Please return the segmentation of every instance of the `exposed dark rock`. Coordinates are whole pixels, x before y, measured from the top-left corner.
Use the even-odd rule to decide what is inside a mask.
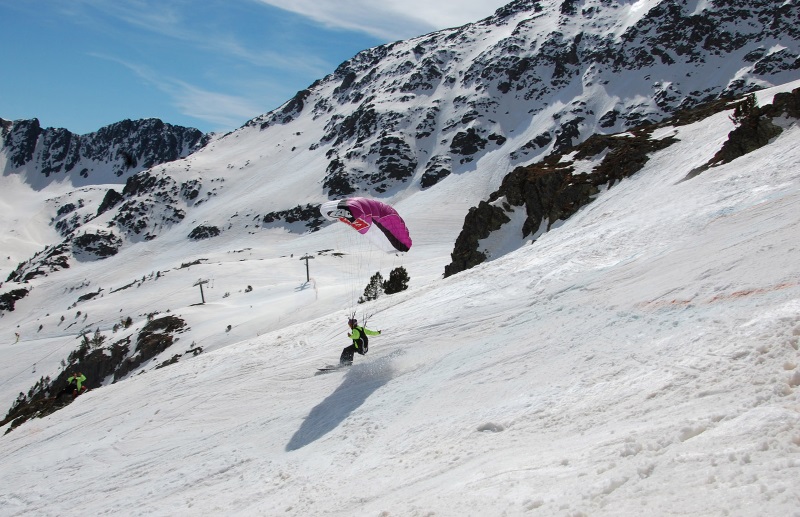
[[[501,146],[505,143],[507,139],[503,136],[498,134],[492,134],[488,136],[488,141],[493,142],[497,145]]]
[[[481,137],[478,133],[475,128],[469,128],[465,131],[458,132],[453,138],[451,142],[450,149],[452,153],[466,156],[475,154],[481,150],[486,146],[487,140]]]
[[[422,139],[431,136],[436,128],[436,121],[439,111],[439,107],[433,107],[426,110],[426,116],[419,123],[416,128],[417,132],[415,136],[418,139]]]
[[[114,189],[109,189],[106,194],[97,211],[98,216],[119,204],[124,200],[124,197]]]
[[[159,181],[158,177],[150,173],[145,171],[132,176],[128,178],[123,189],[122,196],[129,197],[143,195],[148,193],[154,191]]]
[[[543,148],[550,144],[553,139],[550,133],[546,132],[539,135],[522,146],[510,154],[512,159],[517,159],[530,153]]]
[[[72,173],[83,178],[88,178],[95,167],[110,165],[116,176],[148,168],[184,157],[205,146],[210,137],[196,129],[170,125],[158,119],[126,120],[101,128],[96,132],[81,136],[60,128],[42,129],[37,119],[15,121],[10,125],[4,125],[2,131],[3,149],[12,164],[16,167],[26,166],[48,178],[54,175]]]
[[[33,154],[35,150],[38,137],[42,130],[38,119],[32,119],[28,120],[21,120],[8,124],[3,124],[2,136],[4,141],[4,147],[11,163],[16,167],[20,167],[33,160]]]
[[[177,363],[181,357],[181,354],[176,354],[172,356],[172,357],[156,366],[155,369],[160,369]]]
[[[76,229],[80,227],[83,222],[83,220],[74,209],[61,214],[55,223],[54,227],[62,237],[69,237]],[[76,208],[74,204],[70,203],[64,207],[71,208]],[[65,217],[65,215],[72,213],[71,217]]]
[[[199,196],[202,185],[199,180],[189,180],[181,184],[181,196],[187,201],[194,201]]]
[[[489,236],[491,232],[500,229],[502,225],[510,220],[501,208],[491,205],[485,201],[481,201],[478,206],[470,208],[464,222],[463,228],[456,241],[454,250],[451,254],[452,263],[446,266],[444,276],[446,277],[473,267],[486,260],[486,255],[478,249],[479,241]]]
[[[400,88],[401,91],[407,92],[431,90],[435,88],[436,84],[444,76],[440,69],[436,60],[431,58],[425,58],[422,62],[409,76],[408,80]]]
[[[113,232],[98,230],[90,233],[85,233],[74,238],[72,242],[72,252],[77,257],[86,257],[87,255],[92,258],[106,258],[117,254],[122,244],[122,239]]]
[[[487,259],[486,254],[478,249],[479,241],[488,237],[491,232],[499,230],[509,219],[498,205],[501,200],[509,206],[524,206],[527,214],[520,237],[524,238],[542,229],[548,232],[554,222],[569,218],[579,209],[592,201],[602,185],[612,186],[622,179],[630,176],[642,169],[652,153],[676,143],[675,138],[667,137],[656,140],[649,138],[655,126],[636,129],[622,135],[595,135],[570,150],[575,152],[574,159],[588,159],[606,151],[605,158],[589,173],[575,174],[570,162],[563,163],[561,154],[554,154],[539,163],[517,168],[505,177],[499,189],[490,196],[488,202],[482,201],[478,206],[470,209],[451,255],[452,262],[445,268],[445,277],[471,268]],[[682,120],[691,118],[684,114]],[[717,103],[715,109],[721,109]]]
[[[134,355],[124,360],[114,372],[114,381],[118,380],[124,377],[147,361],[168,349],[174,342],[173,334],[182,332],[186,330],[186,324],[182,319],[175,316],[167,316],[151,321],[143,328],[138,337]]]
[[[766,145],[773,139],[782,133],[782,128],[774,123],[774,118],[785,117],[796,119],[800,118],[800,87],[789,93],[781,93],[776,95],[772,103],[763,107],[755,106],[753,96],[740,102],[739,106],[744,105],[749,99],[753,99],[751,105],[744,112],[740,113],[735,121],[738,125],[728,136],[722,147],[708,163],[690,172],[685,179],[690,179],[704,172],[717,165],[728,163]]]
[[[729,133],[728,138],[720,150],[712,159],[708,165],[712,166],[722,163],[727,163],[734,160],[768,144],[773,139],[781,133],[782,129],[773,122],[774,119],[783,116],[796,119],[800,118],[800,87],[789,93],[781,93],[776,95],[772,103],[762,108],[754,107],[751,112],[744,116],[736,129]]]
[[[28,392],[28,396],[21,395],[0,424],[0,426],[12,421],[9,432],[31,418],[41,418],[58,410],[72,402],[73,396],[69,394],[58,396],[68,385],[67,379],[77,372],[82,373],[87,379],[84,385],[88,390],[99,386],[103,379],[114,372],[128,352],[129,339],[123,339],[112,345],[101,349],[90,350],[91,346],[88,337],[84,337],[79,349],[70,354],[70,365],[61,371],[59,375],[52,381],[48,378],[42,380]]]
[[[148,220],[147,216],[150,210],[150,204],[138,201],[126,201],[121,205],[112,221],[120,228],[125,230],[130,233],[137,235],[142,233],[148,226]]]
[[[57,217],[65,215],[75,211],[78,207],[73,203],[68,203],[66,204],[61,206],[57,211]]]
[[[294,208],[287,210],[267,213],[262,219],[263,223],[268,224],[276,223],[282,221],[290,224],[300,222],[305,222],[305,227],[313,231],[317,231],[324,224],[324,220],[319,210],[320,205],[308,204],[304,206],[299,205]]]
[[[13,281],[21,283],[26,282],[38,276],[46,275],[59,270],[70,268],[69,263],[70,247],[68,242],[63,242],[53,246],[48,246],[43,250],[37,253],[30,259],[19,264],[17,268],[8,276],[7,281]]]
[[[614,126],[621,114],[616,110],[610,110],[600,117],[599,122],[600,127],[605,128],[610,128]]]
[[[220,235],[220,231],[218,227],[209,225],[201,225],[196,227],[192,230],[188,236],[190,239],[197,240],[201,240],[215,237]]]
[[[555,142],[553,146],[553,153],[562,153],[571,148],[575,140],[579,139],[581,135],[580,127],[580,123],[584,121],[584,117],[578,117],[562,124],[560,128],[555,131]]]
[[[367,99],[350,115],[345,117],[339,122],[334,121],[333,125],[322,139],[323,142],[333,141],[333,146],[338,146],[351,139],[355,139],[355,143],[360,143],[373,136],[377,128],[378,114],[374,106],[371,102],[372,99]]]
[[[710,163],[711,166],[721,163],[727,163],[734,160],[768,144],[770,140],[779,135],[783,131],[780,127],[774,124],[770,118],[757,115],[746,118],[743,124],[729,134],[728,139],[720,150],[712,159]]]
[[[753,71],[760,75],[770,75],[785,71],[797,70],[800,69],[800,57],[796,54],[792,53],[789,49],[782,49],[758,60],[753,67]]]
[[[347,71],[344,76],[340,85],[334,89],[334,95],[337,95],[343,92],[348,90],[353,84],[357,78],[357,74],[353,71]]]
[[[28,295],[29,291],[30,290],[21,288],[19,289],[12,289],[12,290],[2,294],[0,294],[0,311],[14,311],[15,307],[15,302],[23,298]]]
[[[379,148],[377,151],[379,155],[377,163],[380,172],[390,179],[404,181],[413,175],[417,166],[417,162],[411,150],[411,148],[402,138],[394,136],[387,136],[380,139],[378,143]]]
[[[326,171],[326,176],[323,182],[323,187],[328,189],[328,196],[332,198],[346,196],[351,194],[356,191],[351,184],[343,162],[340,158],[336,157],[329,164]]]
[[[95,298],[101,294],[102,290],[103,289],[99,289],[98,291],[88,293],[84,295],[82,295],[78,298],[76,303],[87,301],[91,299]]]
[[[488,237],[491,232],[499,230],[506,221],[501,216],[503,211],[499,206],[524,206],[527,214],[520,237],[524,238],[542,229],[548,232],[554,222],[567,219],[583,206],[591,202],[601,186],[610,188],[623,179],[631,176],[643,168],[652,153],[668,147],[677,141],[669,136],[655,140],[650,137],[654,129],[671,125],[677,126],[693,123],[730,108],[730,100],[719,100],[699,106],[692,110],[685,110],[658,124],[636,128],[623,134],[613,135],[595,135],[574,147],[565,146],[577,160],[585,160],[606,153],[602,161],[589,173],[575,174],[570,162],[562,162],[562,155],[556,153],[536,164],[517,168],[505,177],[499,189],[488,197],[488,201],[470,209],[451,255],[452,261],[445,269],[445,277],[463,271],[485,261],[487,257],[478,247],[478,242]],[[751,116],[758,117],[768,112],[771,116],[798,116],[798,89],[789,94],[776,95],[775,105],[759,109]],[[767,134],[754,137],[764,145]]]
[[[653,128],[632,130],[630,134],[618,135],[595,135],[576,148],[575,159],[584,159],[594,156],[607,149],[608,151],[601,163],[594,168],[589,176],[591,183],[596,186],[605,185],[611,187],[616,183],[624,178],[631,176],[643,168],[652,153],[668,147],[678,141],[673,138],[667,137],[656,140],[649,138]]]
[[[146,240],[150,240],[156,236],[153,231],[156,225],[168,226],[182,221],[185,217],[185,211],[180,207],[179,196],[191,196],[194,188],[198,188],[193,180],[179,186],[173,177],[163,174],[156,174],[151,170],[139,173],[128,178],[122,192],[125,201],[120,205],[112,219],[113,223],[122,231],[131,236],[142,236]]]
[[[420,185],[423,189],[431,187],[452,173],[451,162],[451,158],[448,156],[437,155],[432,157],[429,161],[423,174],[420,181]]]
[[[281,121],[283,123],[290,123],[297,115],[301,113],[305,106],[305,102],[312,92],[306,89],[300,91],[287,103],[284,106],[281,110],[283,117]]]
[[[21,393],[5,417],[0,423],[1,427],[11,422],[7,433],[31,418],[44,417],[71,403],[74,397],[70,394],[59,395],[68,385],[67,379],[77,372],[82,373],[86,378],[85,386],[89,389],[100,387],[103,380],[112,375],[115,382],[123,378],[157,355],[167,350],[177,340],[173,335],[187,330],[186,324],[181,318],[174,316],[167,316],[148,322],[138,335],[136,347],[133,354],[129,356],[131,343],[129,336],[108,346],[102,346],[105,336],[91,338],[87,335],[82,336],[80,346],[68,356],[69,363],[54,380],[42,378],[26,394]],[[197,355],[202,352],[201,346],[183,352],[187,354]],[[161,363],[155,368],[160,368],[176,362],[174,355],[172,359]]]

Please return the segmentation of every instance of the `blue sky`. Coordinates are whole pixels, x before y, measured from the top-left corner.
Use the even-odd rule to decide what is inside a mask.
[[[43,127],[62,127],[83,135],[120,120],[156,117],[172,124],[196,127],[206,132],[236,129],[251,118],[276,108],[297,92],[333,71],[339,64],[365,48],[483,19],[509,0],[322,0],[0,0],[0,31],[4,41],[0,49],[0,118],[12,120],[38,118]]]

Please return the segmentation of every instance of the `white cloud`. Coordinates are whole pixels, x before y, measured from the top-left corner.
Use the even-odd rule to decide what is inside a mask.
[[[491,14],[507,0],[385,0],[379,3],[360,0],[238,0],[248,5],[231,3],[230,8],[237,8],[236,14],[253,12],[276,37],[260,39],[251,32],[241,33],[235,25],[236,16],[218,16],[229,4],[213,4],[207,9],[198,9],[191,0],[171,0],[165,3],[154,0],[75,0],[54,3],[56,13],[100,40],[96,46],[104,55],[93,55],[123,65],[160,92],[165,101],[185,115],[208,122],[219,128],[232,128],[257,115],[277,106],[296,90],[329,73],[337,65],[314,51],[315,38],[307,45],[294,43],[303,41],[306,24],[294,24],[262,7],[271,6],[297,15],[317,26],[374,37],[380,42],[389,42],[419,36],[433,31],[477,21]],[[198,65],[193,68],[169,66],[169,61],[160,56],[131,51],[131,46],[119,43],[138,41],[164,46],[176,63],[183,63],[182,53],[191,52]]]
[[[188,84],[176,81],[171,85],[173,101],[177,108],[186,115],[206,121],[219,127],[228,128],[240,126],[256,114],[263,111],[262,106],[256,106],[248,99],[226,94],[208,91]]]
[[[325,26],[362,32],[387,40],[405,39],[441,29],[458,26],[477,21],[493,14],[496,9],[508,3],[507,0],[441,0],[434,2],[430,0],[385,0],[381,3],[369,0],[257,0],[263,3],[301,15]]]
[[[135,64],[113,57],[97,54],[92,54],[98,58],[115,62],[127,68],[143,80],[168,96],[172,105],[184,115],[205,121],[219,128],[231,128],[238,127],[257,114],[263,112],[263,107],[245,97],[210,91],[177,79],[162,76],[146,66]]]
[[[74,0],[73,4],[67,4],[64,9],[73,19],[99,30],[114,32],[120,31],[120,26],[107,24],[98,13],[117,20],[122,23],[122,27],[130,27],[136,30],[132,36],[140,35],[140,31],[161,36],[170,40],[182,41],[203,52],[220,56],[227,56],[256,66],[280,69],[304,69],[305,73],[317,75],[326,72],[328,65],[322,59],[284,49],[278,50],[259,48],[251,48],[236,36],[232,28],[212,23],[205,25],[193,24],[187,20],[188,3],[171,4],[150,0],[127,0],[123,2],[103,0]]]

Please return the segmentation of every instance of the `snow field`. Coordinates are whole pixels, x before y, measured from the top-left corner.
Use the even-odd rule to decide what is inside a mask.
[[[654,155],[641,172],[611,188],[555,230],[509,254],[447,279],[432,278],[370,304],[370,328],[384,330],[349,370],[314,376],[316,368],[335,361],[346,341],[346,311],[330,301],[340,293],[338,262],[321,256],[313,262],[314,288],[299,289],[306,271],[295,256],[333,239],[329,232],[252,247],[252,256],[210,255],[208,262],[126,290],[131,306],[144,308],[156,292],[192,326],[181,342],[207,340],[208,353],[92,391],[45,419],[30,421],[0,439],[0,515],[56,515],[80,505],[82,513],[141,515],[378,515],[536,515],[582,517],[633,515],[798,515],[800,452],[800,269],[800,157],[795,126],[766,147],[684,182],[687,172],[711,158],[728,130],[723,115],[671,130],[681,142]],[[171,299],[190,278],[216,269],[217,287],[233,293],[201,308]],[[419,249],[407,255],[409,270],[445,263],[448,250],[412,235]],[[186,250],[154,251],[162,267],[175,267]],[[224,341],[226,323],[244,337],[232,345]],[[136,279],[139,269],[126,270],[121,256],[117,276]],[[261,278],[252,293],[238,293],[248,283],[243,278]],[[434,213],[419,234],[436,233]],[[105,310],[93,300],[85,309],[91,314]]]

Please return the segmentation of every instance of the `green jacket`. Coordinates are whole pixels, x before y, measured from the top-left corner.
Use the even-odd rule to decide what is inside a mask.
[[[74,375],[68,378],[67,380],[69,384],[76,384],[76,388],[81,391],[82,385],[86,380],[86,376],[82,374],[81,373],[79,377]]]
[[[365,336],[373,336],[382,334],[380,331],[373,331],[364,327],[357,326],[352,328],[349,336],[353,341],[354,345],[358,350],[362,337],[362,331]]]

